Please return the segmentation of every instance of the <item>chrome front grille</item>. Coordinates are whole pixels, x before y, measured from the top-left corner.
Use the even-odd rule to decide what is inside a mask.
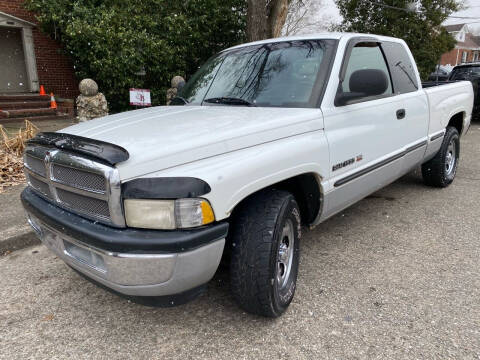
[[[46,178],[46,170],[45,165],[43,159],[40,159],[36,157],[34,157],[30,155],[26,155],[25,160],[28,164],[30,168],[41,176]]]
[[[68,191],[61,189],[57,189],[57,195],[60,202],[69,208],[78,210],[84,213],[95,215],[103,218],[108,220],[110,217],[109,211],[108,202],[103,200],[93,198],[81,195]]]
[[[31,175],[27,174],[27,180],[30,186],[41,193],[45,196],[51,199],[52,199],[51,193],[50,192],[49,185],[47,182],[39,180],[39,179]]]
[[[98,162],[57,149],[31,145],[26,148],[24,159],[25,170],[29,186],[42,196],[62,207],[89,218],[114,226],[121,227],[125,226],[118,173],[116,169]]]
[[[52,175],[55,180],[64,184],[70,185],[82,189],[89,190],[97,192],[106,193],[106,178],[102,175],[87,172],[73,168],[56,164],[52,164]]]

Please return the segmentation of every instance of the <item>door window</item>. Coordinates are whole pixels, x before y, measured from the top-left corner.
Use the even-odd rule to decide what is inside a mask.
[[[389,71],[384,56],[380,47],[377,43],[359,43],[353,47],[346,66],[344,78],[339,87],[336,100],[336,105],[344,105],[371,100],[382,97],[388,96],[392,94],[392,86]]]

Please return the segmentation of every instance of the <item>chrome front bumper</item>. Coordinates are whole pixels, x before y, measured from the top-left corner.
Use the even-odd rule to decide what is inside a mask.
[[[27,219],[39,238],[46,246],[66,263],[86,276],[117,292],[131,296],[164,296],[178,294],[207,283],[213,276],[218,267],[223,251],[225,239],[217,240],[189,251],[174,253],[126,253],[107,251],[86,244],[79,239],[75,239],[52,228],[27,211]]]

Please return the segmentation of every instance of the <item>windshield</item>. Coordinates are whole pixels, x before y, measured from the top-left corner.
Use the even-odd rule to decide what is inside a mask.
[[[184,100],[175,103],[180,104],[187,103],[197,105],[220,104],[275,107],[313,107],[317,106],[322,88],[326,80],[329,61],[332,55],[335,41],[331,40],[316,40],[304,41],[290,41],[249,46],[236,49],[218,54],[205,63],[182,89],[178,96]]]
[[[463,67],[457,68],[453,70],[451,75],[450,76],[450,80],[469,80],[472,78],[470,77],[475,77],[480,76],[480,66],[469,66],[467,67]]]

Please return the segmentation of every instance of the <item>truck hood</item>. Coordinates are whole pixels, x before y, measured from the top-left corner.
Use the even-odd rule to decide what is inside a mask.
[[[131,154],[127,161],[117,164],[122,181],[198,160],[308,132],[323,129],[323,119],[320,109],[240,107],[241,106],[163,106],[132,111],[104,117],[72,126],[62,130],[61,132],[95,139],[118,145],[126,149]]]

